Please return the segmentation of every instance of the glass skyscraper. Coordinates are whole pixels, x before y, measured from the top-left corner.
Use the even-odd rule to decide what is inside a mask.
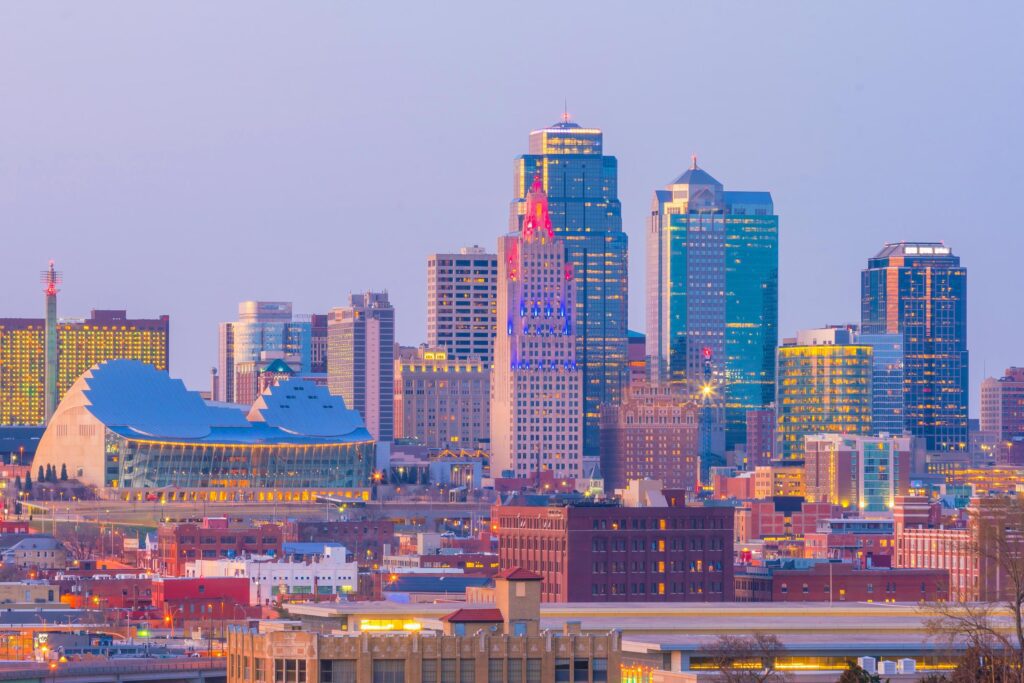
[[[858,343],[873,347],[872,399],[872,421],[874,434],[879,435],[884,433],[893,436],[902,435],[905,427],[903,410],[904,404],[903,336],[899,334],[859,334],[856,338]]]
[[[770,406],[774,398],[775,352],[778,341],[778,222],[770,193],[724,191],[721,183],[697,166],[695,157],[691,167],[664,190],[656,190],[648,223],[647,266],[647,294],[648,354],[659,377],[691,385],[694,395],[708,373],[724,410],[726,449],[745,442],[746,411]]]
[[[515,159],[514,199],[511,205],[510,232],[519,232],[527,201],[527,195],[535,177],[539,177],[548,198],[551,223],[556,236],[564,242],[568,261],[572,265],[576,286],[576,353],[583,380],[583,454],[597,458],[600,452],[600,406],[604,403],[618,403],[628,379],[627,360],[627,236],[622,230],[620,204],[617,195],[617,159],[603,154],[603,135],[600,129],[582,127],[566,118],[547,128],[532,131],[529,140],[529,153]]]
[[[924,439],[928,450],[965,450],[968,445],[968,365],[966,310],[966,271],[950,248],[940,243],[921,243],[901,242],[886,245],[868,264],[862,272],[862,330],[863,334],[898,333],[903,335],[904,367],[904,422],[907,433]]]

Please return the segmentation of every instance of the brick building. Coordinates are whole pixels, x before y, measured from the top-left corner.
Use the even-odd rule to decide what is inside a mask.
[[[773,458],[775,435],[775,423],[776,417],[774,407],[746,410],[746,454],[748,468],[769,464]]]
[[[200,559],[210,559],[229,558],[249,554],[281,555],[283,536],[282,528],[275,524],[262,524],[257,527],[232,525],[224,518],[205,519],[201,524],[185,523],[161,525],[158,530],[157,570],[165,576],[182,576],[185,572],[185,563]]]
[[[685,507],[683,491],[660,490],[660,482],[633,482],[621,501],[602,503],[586,502],[582,499],[537,498],[535,503],[522,499],[510,505],[496,505],[492,510],[492,524],[499,541],[499,556],[502,569],[521,567],[542,575],[541,597],[544,602],[727,602],[733,599],[733,512],[731,508]]]
[[[866,566],[890,566],[895,545],[893,531],[893,523],[890,519],[838,518],[819,520],[817,530],[804,534],[804,558],[840,560]]]
[[[997,523],[1006,513],[1007,500],[1002,498],[973,498],[969,504],[967,523],[960,528],[951,528],[935,524],[931,508],[926,498],[919,496],[901,496],[896,499],[894,510],[895,555],[893,564],[898,567],[945,569],[949,571],[951,599],[973,602],[997,601],[1003,598],[1001,586],[1007,585],[1005,575],[995,560],[986,553],[978,551],[984,539],[981,529]]]
[[[827,503],[809,503],[798,497],[778,497],[768,500],[745,501],[735,512],[735,539],[737,543],[745,543],[758,539],[803,538],[808,534],[817,530],[819,521],[832,517],[837,511],[835,507]]]
[[[259,614],[259,607],[249,607],[250,579],[245,577],[166,578],[158,577],[152,583],[152,603],[163,616],[166,624],[176,626],[180,623],[200,621],[225,621],[242,619]]]
[[[284,526],[284,540],[292,542],[341,543],[351,554],[354,560],[361,565],[380,563],[385,554],[385,546],[390,546],[393,552],[398,546],[395,534],[395,523],[390,520],[348,520],[326,521],[300,520],[287,522]]]
[[[819,562],[805,567],[787,560],[776,566],[760,566],[738,569],[735,577],[737,602],[911,602],[946,600],[949,595],[949,572],[944,569],[920,569],[860,568],[851,563]]]
[[[603,406],[601,414],[601,466],[608,491],[625,488],[631,479],[657,479],[668,489],[696,490],[699,473],[699,408],[684,389],[677,384],[641,382],[632,383],[625,391],[620,404]]]

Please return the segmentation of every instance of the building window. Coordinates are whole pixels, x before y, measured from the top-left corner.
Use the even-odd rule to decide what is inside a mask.
[[[456,660],[452,658],[446,658],[441,660],[441,671],[440,680],[443,682],[456,680]]]
[[[320,663],[320,679],[321,683],[356,683],[356,660],[322,660]]]
[[[541,671],[542,669],[542,661],[538,658],[527,658],[526,683],[542,683]]]
[[[573,667],[573,679],[574,683],[588,683],[590,679],[589,676],[589,660],[585,659],[575,659]]]
[[[570,683],[571,679],[571,664],[570,660],[560,658],[555,660],[555,683]]]
[[[405,683],[405,660],[374,660],[372,670],[372,683]]]
[[[278,659],[274,659],[275,665],[275,683],[306,683],[306,661],[303,659]]]
[[[604,658],[595,658],[592,663],[593,669],[593,675],[592,679],[593,683],[606,683],[608,680],[608,661]]]
[[[508,683],[523,683],[523,679],[522,660],[510,658],[507,662],[507,679]]]
[[[460,683],[475,683],[475,660],[469,659],[460,660],[460,677],[459,679]]]
[[[488,683],[505,683],[504,678],[504,668],[505,660],[493,658],[488,661]]]
[[[422,661],[421,670],[422,683],[437,683],[437,660],[425,660]]]

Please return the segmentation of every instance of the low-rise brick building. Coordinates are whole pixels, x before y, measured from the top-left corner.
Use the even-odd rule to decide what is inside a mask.
[[[510,505],[496,505],[492,510],[492,527],[498,537],[501,568],[521,567],[542,575],[541,597],[544,602],[684,602],[732,601],[733,593],[733,512],[732,508],[685,506],[683,491],[661,490],[659,481],[632,482],[622,501],[594,502],[579,498],[525,497]]]
[[[820,562],[802,566],[791,561],[784,561],[774,566],[755,566],[736,569],[736,602],[914,602],[946,600],[949,596],[949,571],[941,569],[862,568],[850,563]]]
[[[282,552],[283,532],[279,525],[267,523],[256,526],[231,525],[225,518],[205,519],[201,524],[185,523],[161,525],[158,530],[157,571],[166,576],[182,576],[185,572],[185,564],[193,561],[236,557],[249,554],[273,555],[278,556]]]

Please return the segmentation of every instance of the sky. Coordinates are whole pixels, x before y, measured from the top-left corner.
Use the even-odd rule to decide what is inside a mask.
[[[859,271],[887,240],[945,240],[968,268],[972,414],[977,415],[977,382],[1023,361],[1024,229],[1016,203],[1024,194],[1024,2],[521,2],[150,1],[0,2],[0,317],[43,316],[38,274],[52,257],[65,275],[59,315],[80,318],[93,308],[125,308],[135,317],[171,316],[171,374],[204,389],[216,358],[217,322],[234,319],[239,300],[293,300],[296,312],[320,312],[346,303],[350,291],[387,289],[396,308],[398,340],[410,346],[425,341],[426,256],[470,243],[492,248],[506,228],[514,157],[525,152],[529,130],[557,121],[566,103],[574,121],[605,130],[605,151],[618,157],[623,224],[630,237],[630,328],[644,330],[644,222],[653,194],[689,165],[690,153],[728,189],[771,191],[780,220],[780,333],[859,319]]]

